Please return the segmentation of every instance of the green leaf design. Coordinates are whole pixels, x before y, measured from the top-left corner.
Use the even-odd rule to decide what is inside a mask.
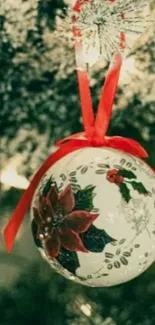
[[[94,208],[90,211],[93,213],[98,213],[99,211],[99,209],[98,208]]]
[[[116,268],[120,268],[121,266],[120,262],[119,261],[115,261],[114,264],[115,269]]]
[[[102,168],[110,168],[110,166],[108,164],[100,163],[96,165],[99,167]]]
[[[70,182],[77,183],[78,182],[76,178],[77,177],[72,177],[74,176],[70,177]]]
[[[77,268],[80,266],[77,254],[76,252],[72,252],[65,249],[66,248],[61,248],[61,250],[59,256],[56,258],[61,265],[62,266],[70,272],[74,274],[75,274]]]
[[[34,241],[35,243],[38,248],[43,248],[41,241],[37,238],[37,232],[38,228],[33,218],[31,225],[32,232]]]
[[[93,208],[93,196],[94,198],[93,192],[95,188],[95,186],[90,186],[92,187],[88,187],[81,190],[79,190],[74,194],[75,198],[75,205],[74,210],[85,210],[90,212]]]
[[[99,169],[94,172],[97,174],[105,174],[106,172],[106,171],[102,169]]]
[[[121,257],[120,260],[123,265],[128,265],[128,261],[125,257]]]
[[[90,184],[86,186],[85,189],[85,190],[92,189],[93,185],[91,184]]]
[[[80,184],[70,183],[73,193],[74,192],[76,192],[81,189],[79,185]],[[76,193],[74,193],[74,194],[75,194]]]
[[[69,175],[71,176],[75,176],[76,175],[76,171],[72,171],[74,172],[70,172]]]
[[[125,252],[122,254],[126,257],[127,257],[131,256],[130,252]]]
[[[84,245],[89,251],[94,252],[98,252],[96,253],[102,252],[107,244],[115,240],[104,231],[104,230],[96,228],[94,225],[91,225],[87,232],[80,234],[81,239],[82,239]]]
[[[114,256],[114,254],[107,252],[105,253],[105,257],[109,258],[113,258]]]
[[[124,238],[119,241],[119,245],[121,245],[125,243],[126,239]]]
[[[128,203],[129,202],[131,198],[130,191],[125,183],[121,183],[119,186],[120,192],[124,200]]]
[[[81,169],[83,166],[84,165],[81,165],[77,167],[77,170]]]
[[[143,184],[141,182],[137,182],[133,181],[129,184],[131,184],[134,190],[136,190],[141,194],[149,194],[149,191],[147,191]]]
[[[85,174],[87,171],[88,170],[88,166],[83,166],[83,168],[81,170],[81,174]]]
[[[43,189],[42,194],[45,198],[46,197],[50,189],[52,182],[51,178],[49,178],[47,182],[46,183],[46,184]]]
[[[137,177],[136,176],[132,171],[124,169],[121,169],[121,171],[120,169],[118,174],[124,177],[130,179],[134,179],[132,178],[136,179]]]
[[[57,184],[51,176],[47,181],[43,189],[42,194],[45,198],[46,197],[51,187],[51,185],[55,185],[56,187],[57,192],[59,190]]]
[[[67,179],[66,175],[65,174],[61,174],[60,177],[61,177],[63,182]]]

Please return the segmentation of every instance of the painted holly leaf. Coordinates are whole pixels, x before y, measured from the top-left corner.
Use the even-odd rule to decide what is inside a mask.
[[[94,194],[93,192],[95,188],[95,186],[90,186],[92,187],[88,187],[81,190],[78,190],[75,194],[74,192],[75,202],[76,202],[75,205],[74,210],[85,210],[90,212],[93,208],[93,200]]]
[[[51,188],[51,185],[53,185],[53,183],[58,191],[58,188],[56,182],[51,178],[53,177],[50,177],[47,181],[43,189],[42,194],[45,198],[49,192]]]
[[[37,238],[37,232],[38,228],[33,218],[31,225],[32,232],[34,240],[35,243],[38,248],[43,248],[41,241]]]
[[[82,240],[84,245],[89,251],[94,252],[98,252],[96,253],[102,252],[107,244],[113,241],[115,241],[115,239],[114,239],[105,232],[105,230],[99,229],[93,225],[91,225],[89,229],[84,233],[80,234],[80,236]]]
[[[57,259],[57,260],[61,265],[62,266],[70,272],[74,274],[75,274],[77,268],[80,266],[77,254],[78,253],[69,251],[62,247],[60,253],[56,259]]]
[[[133,189],[138,191],[140,194],[143,194],[146,195],[144,194],[148,195],[149,193],[141,182],[137,182],[133,181],[130,183],[132,185]]]
[[[123,170],[119,170],[118,174],[121,176],[122,176],[129,179],[136,179],[137,178],[135,174],[131,171],[130,170],[122,169]]]
[[[51,187],[52,183],[52,181],[50,177],[47,182],[46,183],[46,184],[43,189],[42,194],[45,198],[46,197]]]
[[[131,198],[130,191],[125,183],[121,183],[119,186],[119,189],[122,196],[124,200],[128,203],[129,202]]]

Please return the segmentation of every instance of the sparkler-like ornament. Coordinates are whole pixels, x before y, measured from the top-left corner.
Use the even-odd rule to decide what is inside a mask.
[[[149,10],[147,0],[78,0],[73,8],[69,8],[69,17],[72,19],[74,28],[77,28],[80,32],[80,36],[83,46],[83,51],[84,61],[91,66],[101,59],[111,60],[112,55],[116,52],[124,52],[125,48],[130,48],[132,40],[140,36],[140,34],[144,32],[148,25],[149,19]]]

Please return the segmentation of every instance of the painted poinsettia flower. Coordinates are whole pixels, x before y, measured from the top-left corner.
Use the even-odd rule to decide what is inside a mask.
[[[124,177],[120,175],[119,174],[119,170],[117,169],[111,169],[113,170],[109,170],[107,173],[107,180],[111,183],[116,183],[114,184],[119,185],[124,181]]]
[[[59,195],[54,184],[50,189],[46,197],[41,195],[39,198],[39,208],[33,207],[34,216],[34,220],[38,227],[37,236],[43,243],[43,245],[48,256],[53,259],[58,256],[60,252],[61,246],[70,251],[75,251],[88,252],[83,243],[79,235],[81,233],[83,233],[88,230],[91,225],[98,216],[98,214],[94,214],[84,210],[79,210],[73,211],[75,204],[75,199],[70,185],[68,185],[62,193]]]

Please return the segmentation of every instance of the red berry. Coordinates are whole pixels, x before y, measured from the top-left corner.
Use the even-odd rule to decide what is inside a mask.
[[[111,183],[115,183],[116,179],[116,178],[112,176],[108,178],[108,181]]]
[[[107,172],[108,177],[109,176],[117,175],[119,171],[120,170],[114,169],[110,170]]]
[[[117,174],[115,183],[118,185],[119,185],[124,181],[124,177],[120,175],[118,175]]]

